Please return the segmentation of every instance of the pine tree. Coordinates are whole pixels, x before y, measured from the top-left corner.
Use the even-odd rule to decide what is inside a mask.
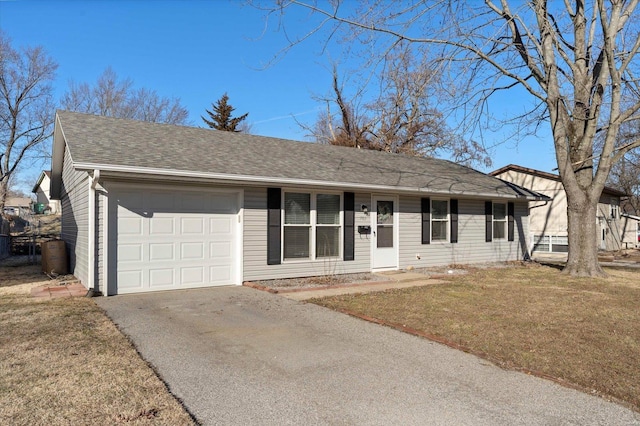
[[[211,119],[209,120],[202,116],[201,117],[206,124],[211,128],[222,131],[241,132],[242,130],[238,129],[238,125],[247,118],[248,113],[238,117],[232,117],[232,112],[236,109],[228,103],[229,96],[225,93],[215,104],[212,104],[212,110],[214,111],[205,110]]]

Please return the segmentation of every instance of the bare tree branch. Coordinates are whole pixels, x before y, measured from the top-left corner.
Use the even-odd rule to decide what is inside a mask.
[[[114,70],[109,67],[99,77],[93,87],[87,83],[80,83],[70,82],[68,91],[63,95],[61,102],[63,108],[72,111],[115,117],[170,124],[188,124],[189,113],[180,103],[179,99],[160,96],[156,91],[143,88],[135,89],[133,80],[129,78],[120,80]]]
[[[522,87],[536,100],[528,106],[535,118],[545,117],[552,132],[558,169],[567,194],[569,223],[569,259],[566,270],[577,275],[601,275],[593,242],[597,237],[593,218],[597,213],[597,204],[610,171],[617,163],[638,150],[638,140],[620,141],[620,127],[638,121],[640,82],[634,76],[639,73],[640,29],[636,10],[640,0],[565,0],[561,2],[534,0],[526,3],[506,0],[485,0],[484,4],[446,0],[425,0],[417,2],[362,0],[363,7],[340,9],[341,0],[332,0],[332,7],[325,10],[315,2],[300,0],[283,0],[278,3],[278,11],[284,20],[288,8],[303,8],[320,19],[309,34],[321,35],[324,26],[331,27],[332,35],[339,29],[350,32],[344,36],[353,43],[364,42],[376,48],[380,58],[389,54],[388,46],[430,46],[433,60],[451,75],[452,104],[459,107],[453,114],[464,118],[460,126],[473,126],[468,122],[484,123],[491,118],[489,99],[504,88]],[[404,130],[415,118],[407,113]],[[527,114],[513,113],[513,119],[522,119]],[[387,127],[392,128],[400,121],[390,120]],[[530,124],[537,125],[532,119],[524,118]],[[545,111],[537,110],[542,104]]]
[[[0,212],[4,210],[4,205],[9,188],[9,183],[25,159],[33,157],[35,148],[49,139],[52,133],[52,129],[54,110],[52,102],[52,90],[51,83],[54,79],[57,65],[44,51],[41,47],[29,47],[16,50],[11,45],[11,40],[0,30]]]

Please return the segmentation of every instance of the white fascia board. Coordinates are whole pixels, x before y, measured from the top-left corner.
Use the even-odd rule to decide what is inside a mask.
[[[428,195],[427,194],[454,196],[464,196],[468,198],[495,199],[509,199],[533,201],[540,201],[539,197],[529,196],[511,196],[494,193],[471,193],[460,191],[435,191],[428,188],[376,185],[357,183],[337,182],[288,178],[242,175],[190,171],[114,165],[89,163],[74,163],[75,169],[90,171],[100,168],[103,178],[110,176],[123,178],[146,177],[163,177],[167,179],[213,181],[228,184],[250,184],[325,187],[347,189],[354,189],[376,193],[402,193]]]
[[[37,193],[37,191],[41,184],[44,179],[45,173],[45,171],[42,171],[40,174],[38,179],[32,190],[32,193]]]
[[[60,200],[61,190],[62,170],[64,158],[64,154],[66,143],[66,138],[59,118],[56,112],[53,142],[53,149],[51,163],[51,176],[50,193],[51,199]]]

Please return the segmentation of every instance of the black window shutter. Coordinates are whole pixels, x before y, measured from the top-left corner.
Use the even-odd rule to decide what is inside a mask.
[[[515,226],[514,219],[514,203],[509,201],[508,206],[508,241],[514,241],[514,224]]]
[[[430,198],[422,198],[421,201],[422,225],[422,244],[430,244],[431,231],[430,228],[430,209],[431,207],[430,202]]]
[[[485,242],[492,242],[492,222],[493,218],[492,203],[491,201],[486,201],[485,204]]]
[[[450,243],[458,243],[458,199],[450,199],[450,218],[451,222],[450,227],[451,227],[450,232]]]
[[[267,209],[268,213],[267,222],[268,231],[267,240],[267,264],[272,265],[281,264],[281,188],[267,188]]]
[[[353,261],[355,257],[354,249],[355,235],[354,225],[355,223],[355,198],[353,192],[345,192],[343,197],[344,207],[344,238],[343,257],[344,261]]]

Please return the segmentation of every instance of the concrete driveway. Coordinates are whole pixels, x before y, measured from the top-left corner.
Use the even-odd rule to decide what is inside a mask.
[[[640,415],[613,403],[524,374],[502,370],[481,359],[417,337],[318,307],[245,287],[226,287],[200,290],[177,291],[94,299],[133,341],[143,357],[155,367],[170,389],[203,424],[250,424],[413,425],[525,425],[640,425]]]

